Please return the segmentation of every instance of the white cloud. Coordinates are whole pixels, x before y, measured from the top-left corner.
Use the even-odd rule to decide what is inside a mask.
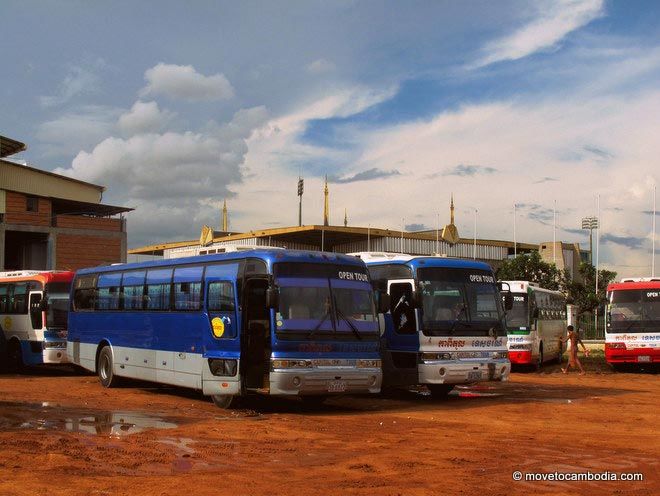
[[[102,106],[85,106],[74,112],[66,113],[56,119],[40,124],[36,131],[36,137],[41,143],[41,147],[45,156],[76,155],[80,150],[90,149],[100,141],[112,133],[120,110],[114,108]]]
[[[100,59],[89,67],[73,66],[70,67],[67,74],[54,95],[38,97],[40,104],[45,107],[53,107],[62,105],[68,102],[74,98],[83,94],[87,94],[96,92],[100,83],[100,79],[96,72],[106,64]]]
[[[133,106],[129,112],[122,114],[119,118],[118,125],[119,129],[124,136],[129,136],[151,132],[157,132],[162,130],[175,115],[175,114],[167,110],[161,110],[156,102],[145,102],[137,101]]]
[[[193,101],[207,101],[231,99],[234,95],[234,88],[223,74],[218,74],[206,76],[197,72],[192,65],[177,65],[160,63],[145,72],[145,79],[148,84],[140,92],[140,96],[153,95],[164,95],[172,98]]]
[[[246,140],[257,126],[262,124],[267,114],[263,107],[239,110],[230,121],[222,125],[209,125],[204,132],[138,134],[125,138],[109,137],[97,144],[91,152],[80,151],[69,168],[58,168],[55,172],[91,182],[105,185],[109,188],[104,201],[138,208],[130,217],[131,229],[130,245],[144,244],[196,234],[202,224],[215,221],[212,206],[221,202],[223,198],[234,195],[231,188],[243,180],[242,167],[247,150]]]
[[[520,59],[539,51],[554,48],[570,33],[588,24],[604,14],[604,7],[603,0],[562,0],[555,2],[549,2],[545,1],[536,3],[538,10],[534,18],[515,32],[503,38],[489,42],[483,49],[484,54],[472,67],[482,67],[496,62]]]
[[[328,73],[334,71],[336,67],[335,64],[323,58],[321,58],[312,62],[305,67],[307,71],[312,74],[323,74]]]

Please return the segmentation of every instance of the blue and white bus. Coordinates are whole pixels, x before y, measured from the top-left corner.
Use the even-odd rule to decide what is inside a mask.
[[[275,249],[256,249],[248,251],[83,269],[77,272],[73,285],[67,351],[73,363],[97,373],[102,386],[111,387],[122,377],[139,379],[197,389],[210,396],[219,407],[229,407],[236,397],[249,393],[296,395],[315,401],[336,393],[379,393],[382,377],[379,350],[379,330],[371,284],[364,263],[354,257],[324,253]]]
[[[505,312],[496,280],[489,265],[479,262],[429,256],[415,256],[385,253],[354,253],[366,262],[375,287],[390,294],[390,310],[381,316],[384,322],[382,339],[383,385],[389,387],[427,386],[433,396],[444,397],[457,385],[485,381],[505,381],[509,379],[510,365],[508,357]],[[508,307],[511,303],[511,297],[507,296]]]

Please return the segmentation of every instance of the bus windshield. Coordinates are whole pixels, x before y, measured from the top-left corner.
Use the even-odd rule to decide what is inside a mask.
[[[70,284],[62,282],[48,283],[45,288],[47,301],[46,324],[46,328],[67,329],[67,320],[69,305],[69,292]]]
[[[529,326],[528,301],[527,295],[523,293],[513,293],[513,307],[506,314],[507,327],[517,329],[524,328],[525,330]]]
[[[654,289],[634,289],[630,290],[611,291],[610,299],[608,309],[609,320],[608,329],[611,332],[643,332],[651,330],[656,331],[660,329],[660,290]]]
[[[279,338],[290,339],[311,339],[372,340],[377,337],[378,327],[372,289],[365,271],[358,267],[340,267],[329,265],[308,266],[315,264],[292,264],[287,263],[275,265],[275,281],[280,290],[279,305],[276,316],[276,325]]]
[[[503,331],[502,321],[503,311],[493,275],[487,271],[439,267],[418,268],[417,276],[422,295],[423,331],[425,335],[485,335],[492,329]]]

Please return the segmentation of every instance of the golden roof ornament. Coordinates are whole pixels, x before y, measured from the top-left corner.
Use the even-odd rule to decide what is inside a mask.
[[[455,210],[453,198],[453,192],[451,196],[450,211],[450,223],[443,228],[441,235],[442,239],[451,245],[456,244],[460,239],[457,229],[454,222],[454,210]]]

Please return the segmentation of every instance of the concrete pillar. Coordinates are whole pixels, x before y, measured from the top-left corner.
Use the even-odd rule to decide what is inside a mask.
[[[46,266],[47,270],[55,270],[57,267],[56,253],[57,251],[57,234],[51,230],[48,235],[47,250],[47,261]]]
[[[5,268],[5,228],[4,226],[0,226],[0,270],[4,270]]]

